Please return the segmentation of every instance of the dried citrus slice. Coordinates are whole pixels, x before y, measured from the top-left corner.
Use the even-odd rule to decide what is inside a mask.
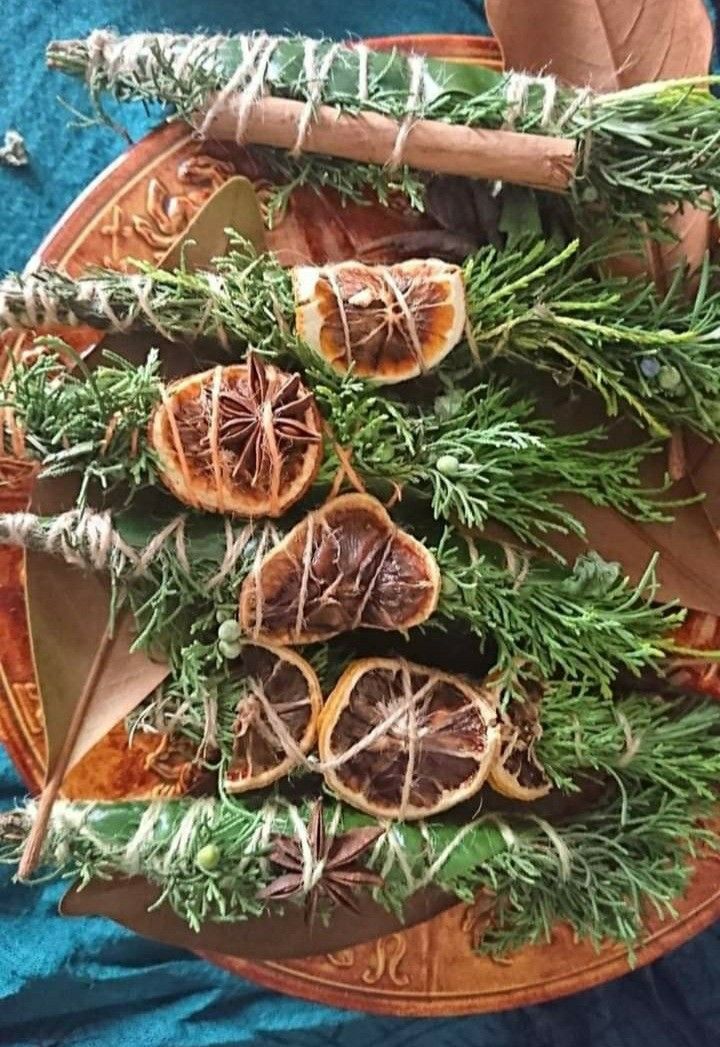
[[[261,788],[286,775],[299,764],[315,743],[318,718],[323,702],[318,680],[311,666],[296,652],[282,647],[248,644],[242,650],[242,687],[234,725],[234,756],[224,778],[226,792],[238,793]]]
[[[372,265],[349,261],[323,267],[301,266],[294,269],[295,317],[297,334],[338,371],[347,371],[352,364],[355,374],[384,383],[395,383],[414,377],[434,367],[457,345],[463,334],[466,317],[464,284],[460,267],[436,259],[414,259],[390,266]]]
[[[496,761],[490,771],[489,783],[495,791],[512,798],[525,801],[532,801],[547,795],[552,785],[535,753],[535,746],[542,735],[540,717],[541,689],[531,681],[524,681],[522,685],[523,695],[519,697],[512,697],[499,713],[501,737],[501,747]]]
[[[248,364],[220,367],[181,379],[168,386],[163,401],[155,411],[150,424],[150,441],[159,461],[160,478],[180,501],[205,510],[248,516],[279,516],[303,495],[314,478],[322,458],[321,419],[311,393],[304,387],[298,374],[288,374],[250,354]]]
[[[485,781],[499,750],[500,734],[496,721],[495,690],[473,686],[458,676],[391,658],[368,658],[351,663],[341,677],[322,711],[319,726],[319,753],[327,784],[339,798],[374,816],[407,820],[422,818],[444,811],[476,793]]]
[[[245,632],[264,642],[297,644],[320,641],[356,628],[374,628],[384,630],[406,630],[426,620],[436,608],[440,586],[440,573],[434,558],[422,544],[396,526],[380,502],[367,495],[358,493],[339,496],[304,518],[260,563],[244,581],[240,596],[240,622]]]

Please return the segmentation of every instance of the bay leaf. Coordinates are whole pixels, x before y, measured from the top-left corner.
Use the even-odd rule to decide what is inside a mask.
[[[487,0],[488,19],[501,47],[506,67],[538,74],[549,72],[570,85],[589,86],[600,92],[614,91],[655,80],[704,75],[710,66],[713,43],[712,23],[702,0],[593,0]],[[687,206],[668,214],[667,225],[678,240],[671,244],[648,243],[644,253],[627,254],[613,260],[612,272],[624,275],[649,274],[663,295],[667,288],[670,271],[685,260],[692,271],[698,267],[710,245],[711,225],[708,213]]]
[[[359,913],[355,914],[343,909],[333,910],[326,926],[319,918],[311,928],[306,925],[301,908],[287,904],[284,914],[258,917],[239,922],[207,922],[195,933],[166,903],[148,912],[158,896],[158,889],[141,877],[106,881],[94,880],[82,889],[72,888],[60,902],[60,913],[70,916],[102,915],[111,918],[137,933],[174,946],[259,960],[277,960],[329,953],[380,937],[428,920],[457,903],[457,898],[435,888],[423,889],[407,901],[403,922],[366,896],[358,898]]]
[[[486,11],[491,28],[500,44],[506,68],[538,74],[549,72],[568,84],[591,87],[599,91],[613,91],[644,82],[696,75],[707,71],[712,51],[712,27],[702,0],[520,0],[487,0]]]
[[[47,777],[51,776],[63,751],[74,710],[105,632],[109,613],[109,587],[106,579],[99,574],[72,566],[49,554],[32,551],[26,555],[26,597],[34,661],[44,717],[47,751]],[[66,770],[70,770],[91,748],[163,681],[169,670],[165,664],[153,661],[141,651],[131,652],[132,624],[127,615],[118,622],[85,716],[71,747]],[[40,481],[35,485],[30,511],[46,513],[60,512],[72,506],[72,484]]]

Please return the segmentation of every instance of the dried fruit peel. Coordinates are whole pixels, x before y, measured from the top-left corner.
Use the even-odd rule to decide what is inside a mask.
[[[240,596],[240,622],[245,633],[265,643],[300,644],[322,641],[355,628],[372,628],[389,631],[406,630],[425,621],[436,610],[440,589],[440,572],[434,557],[420,542],[396,526],[381,503],[366,494],[353,493],[334,498],[295,526],[244,580]]]
[[[298,378],[252,356],[246,365],[219,367],[172,382],[150,420],[149,439],[159,462],[159,477],[168,489],[182,502],[198,509],[250,517],[278,517],[304,495],[318,472],[322,457],[321,419],[312,396]]]
[[[529,690],[523,697],[513,697],[499,712],[501,743],[496,760],[490,770],[489,783],[493,790],[507,797],[528,802],[542,798],[551,791],[552,785],[535,753],[535,745],[542,736],[540,709],[541,695],[535,696]]]
[[[262,788],[286,776],[300,761],[291,745],[287,745],[263,708],[266,701],[272,708],[300,755],[309,753],[316,742],[318,720],[322,705],[322,696],[318,679],[310,664],[295,651],[277,646],[252,644],[243,651],[243,668],[250,681],[250,688],[237,707],[235,757],[224,777],[224,788],[227,793],[240,793]]]
[[[475,686],[458,676],[395,659],[367,658],[349,664],[325,705],[320,718],[318,745],[326,782],[335,795],[360,810],[377,817],[414,820],[438,814],[475,795],[486,780],[499,751],[500,735],[496,714],[496,689]],[[349,759],[344,754],[373,735],[375,740]]]
[[[371,265],[350,261],[323,267],[301,266],[293,270],[296,333],[338,371],[352,370],[356,375],[386,384],[401,382],[419,375],[436,366],[461,340],[466,324],[465,291],[461,268],[436,259],[414,259],[391,266]]]

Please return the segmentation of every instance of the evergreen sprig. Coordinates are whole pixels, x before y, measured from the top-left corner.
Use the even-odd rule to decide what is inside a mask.
[[[634,782],[652,783],[681,798],[689,794],[714,803],[720,778],[720,712],[714,703],[695,698],[671,700],[651,694],[631,693],[618,699],[602,698],[585,688],[560,684],[551,686],[544,695],[540,708],[543,733],[536,748],[539,759],[556,786],[565,791],[579,790],[578,773],[596,772],[610,776],[625,787]]]
[[[487,542],[467,547],[448,529],[434,552],[444,581],[437,616],[446,626],[463,621],[478,637],[490,639],[497,645],[498,668],[510,678],[518,667],[528,666],[540,679],[593,680],[602,694],[610,694],[616,674],[622,668],[638,676],[643,668],[660,664],[668,633],[682,621],[685,612],[654,604],[655,582],[652,562],[636,587],[630,584],[618,564],[608,563],[593,553],[579,557],[570,569],[544,560],[524,560],[522,556]]]
[[[142,364],[136,365],[113,353],[105,352],[102,365],[91,371],[78,359],[78,373],[69,371],[58,354],[69,348],[57,339],[41,339],[39,343],[40,352],[28,363],[16,363],[0,386],[0,405],[11,408],[12,425],[17,426],[30,454],[42,463],[42,475],[49,477],[79,474],[82,481],[77,501],[83,505],[90,485],[97,483],[105,491],[123,482],[133,488],[151,483],[155,476],[155,456],[146,438],[148,419],[161,394],[158,357],[153,350]]]
[[[516,130],[562,136],[579,142],[579,160],[570,192],[579,217],[587,215],[587,205],[598,205],[622,222],[661,228],[663,207],[688,203],[715,209],[720,198],[720,179],[716,163],[720,104],[707,90],[710,77],[645,84],[604,95],[555,84],[551,108],[543,81],[523,86],[520,100],[508,90],[513,74],[427,58],[424,64],[421,96],[413,103],[413,114],[450,123],[496,129],[512,124]],[[84,79],[95,102],[106,92],[118,99],[170,104],[180,116],[193,122],[236,73],[258,36],[194,37],[146,33],[124,38],[105,33],[88,40],[53,41],[46,54],[50,67]],[[306,43],[311,43],[317,70],[333,45],[331,41],[308,41],[296,37],[277,40],[264,77],[264,90],[272,95],[332,105],[349,113],[370,109],[401,120],[406,114],[413,73],[404,54],[369,53],[364,89],[360,94],[360,59],[356,50],[344,46],[335,52],[324,81],[308,74],[305,63]]]
[[[674,914],[673,901],[684,892],[692,872],[691,859],[701,847],[718,847],[716,836],[697,822],[711,806],[694,796],[669,793],[656,784],[639,784],[590,811],[551,825],[532,815],[487,816],[461,830],[446,821],[392,826],[377,847],[372,864],[383,871],[384,883],[377,899],[396,910],[420,887],[430,881],[470,903],[480,886],[497,896],[492,920],[480,944],[481,950],[498,956],[528,943],[548,940],[556,924],[563,921],[596,945],[607,939],[623,942],[630,951],[641,938],[648,908],[662,917]],[[270,808],[242,798],[164,800],[151,806],[140,802],[105,803],[57,802],[44,848],[44,864],[51,874],[88,883],[91,879],[126,875],[139,869],[158,889],[157,905],[164,900],[196,931],[208,920],[237,921],[264,911],[258,893],[274,874],[267,869],[261,830]],[[34,816],[25,808],[2,817],[0,860],[15,863]],[[276,794],[271,797],[272,832],[293,833],[286,806]],[[338,831],[369,822],[366,817],[341,806]],[[402,866],[388,853],[402,847]],[[309,810],[304,804],[298,813],[307,821]],[[136,840],[129,858],[127,845]],[[328,824],[335,812],[325,812]]]
[[[371,386],[350,376],[343,378],[311,359],[305,372],[331,434],[320,484],[327,490],[340,465],[334,450],[336,440],[349,450],[355,471],[371,490],[381,494],[404,487],[419,501],[429,503],[436,520],[458,520],[467,527],[482,527],[492,519],[505,526],[522,541],[544,546],[551,531],[583,534],[582,524],[561,503],[562,494],[574,493],[643,521],[669,521],[673,505],[659,490],[643,488],[638,469],[654,446],[646,444],[615,450],[601,449],[606,434],[600,427],[581,434],[557,435],[551,422],[539,418],[531,400],[522,398],[511,385],[477,383],[467,390],[450,389],[431,406],[412,405],[374,391]],[[78,472],[82,477],[79,504],[83,505],[91,482],[98,481],[104,489],[122,483],[132,492],[157,481],[156,458],[147,437],[149,418],[162,397],[158,355],[153,351],[139,368],[112,354],[96,370],[66,371],[52,353],[41,354],[27,365],[17,364],[6,383],[0,385],[0,402],[8,403],[46,477]]]
[[[560,251],[552,243],[526,241],[510,252],[486,247],[465,263],[466,296],[474,346],[482,363],[505,356],[552,373],[558,382],[578,381],[600,393],[611,416],[627,410],[653,432],[666,435],[674,426],[683,425],[714,437],[720,436],[720,414],[715,407],[720,396],[720,299],[716,270],[706,257],[693,298],[689,301],[684,271],[678,267],[666,295],[659,298],[647,280],[593,275],[604,254],[601,244],[582,251],[575,240]]]
[[[433,552],[441,570],[442,590],[439,605],[426,627],[443,628],[465,626],[481,644],[496,643],[499,668],[510,677],[520,664],[526,666],[540,678],[588,681],[602,693],[609,693],[618,670],[634,672],[660,664],[670,631],[680,623],[684,612],[655,604],[652,566],[637,586],[631,585],[618,566],[591,555],[580,557],[572,567],[523,557],[490,542],[479,544],[472,556],[466,544],[448,529]],[[212,672],[221,662],[215,643],[216,619],[236,616],[238,586],[252,567],[263,531],[257,528],[219,585],[209,586],[241,528],[224,526],[215,518],[188,513],[183,541],[190,570],[180,561],[172,535],[162,543],[141,575],[136,564],[108,541],[107,567],[117,591],[125,593],[138,622],[138,645],[161,648],[190,694],[198,685],[197,672]],[[19,536],[14,516],[0,517],[0,538],[52,551],[47,535],[60,536],[57,518],[24,518],[25,531]],[[149,517],[128,511],[110,518],[123,542],[140,551],[168,522],[167,517]],[[87,545],[86,529],[72,518],[66,526],[58,553],[95,563]],[[188,658],[188,645],[196,641],[195,658]]]
[[[658,447],[647,443],[614,450],[603,449],[608,433],[601,427],[574,434],[559,434],[551,421],[541,418],[534,402],[506,381],[479,382],[476,378],[465,388],[455,374],[443,376],[444,388],[430,405],[419,406],[379,392],[353,375],[342,376],[308,359],[304,365],[323,416],[329,421],[335,441],[352,452],[352,467],[372,491],[382,496],[399,489],[405,497],[430,503],[435,519],[457,521],[467,528],[482,528],[491,520],[503,525],[523,542],[542,546],[551,532],[582,533],[583,528],[562,502],[562,494],[580,494],[596,505],[607,505],[634,519],[667,521],[674,505],[660,491],[643,487],[639,472],[642,462]],[[332,453],[326,460],[321,478],[329,481],[339,464]]]
[[[714,438],[720,437],[720,415],[716,407],[720,394],[720,272],[706,259],[692,300],[688,299],[682,268],[677,270],[666,294],[661,299],[645,280],[597,274],[610,249],[605,243],[582,250],[576,240],[561,249],[551,242],[528,239],[505,251],[485,246],[465,262],[464,277],[472,350],[467,360],[483,367],[507,358],[552,374],[560,384],[579,383],[599,393],[610,416],[627,411],[654,434],[664,435],[681,424]],[[216,260],[217,273],[161,270],[149,263],[138,263],[140,277],[100,270],[76,280],[48,268],[26,276],[10,275],[0,282],[0,316],[6,324],[30,327],[43,320],[50,306],[59,323],[87,323],[98,328],[151,329],[180,340],[204,335],[232,343],[233,358],[252,347],[283,362],[308,361],[308,350],[294,334],[294,302],[291,273],[270,256],[258,256],[237,237],[228,254]],[[34,299],[33,317],[27,314],[28,295]]]

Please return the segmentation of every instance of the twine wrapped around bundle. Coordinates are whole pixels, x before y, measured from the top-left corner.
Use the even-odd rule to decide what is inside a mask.
[[[434,82],[425,57],[414,53],[406,58],[407,87],[401,117],[390,116],[370,108],[373,53],[363,44],[352,46],[307,38],[294,41],[260,32],[231,38],[238,61],[224,72],[220,91],[194,94],[199,108],[191,119],[200,136],[287,149],[294,157],[311,152],[394,169],[404,165],[422,170],[523,184],[547,190],[567,191],[576,169],[576,143],[569,137],[552,137],[553,128],[568,120],[568,102],[560,103],[557,82],[551,77],[530,77],[524,73],[509,73],[503,85],[508,116],[504,129],[493,130],[423,118],[433,99],[426,97],[426,85]],[[82,52],[86,79],[92,87],[105,79],[130,86],[140,79],[160,83],[167,74],[169,58],[178,87],[202,71],[212,83],[229,38],[140,33],[124,38],[104,30],[95,30],[85,42],[55,42],[48,50],[49,64],[63,67],[77,45]],[[288,62],[287,47],[298,48],[299,85],[305,100],[272,96],[275,71]],[[346,75],[353,66],[357,70],[353,86],[357,109],[350,112],[322,103],[336,70]],[[520,133],[511,130],[527,106],[530,86],[541,92],[540,134]],[[571,106],[589,103],[587,94],[579,103],[573,98]]]

